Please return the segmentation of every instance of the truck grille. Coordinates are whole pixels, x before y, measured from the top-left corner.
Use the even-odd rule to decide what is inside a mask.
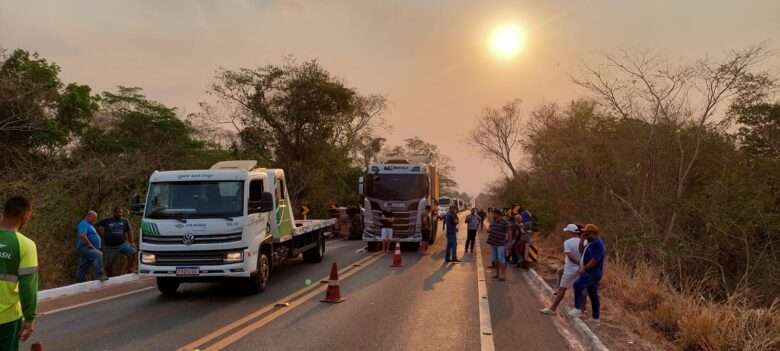
[[[393,238],[404,239],[414,234],[416,227],[417,215],[417,211],[395,211],[393,214]],[[373,223],[367,224],[371,232],[380,233],[380,225],[378,221]],[[381,217],[381,211],[372,210],[373,218],[377,218]]]
[[[225,243],[239,241],[242,239],[242,235],[241,231],[236,233],[201,235],[195,235],[194,240],[191,244],[193,245],[202,244]],[[184,244],[184,235],[167,235],[163,236],[157,235],[142,235],[142,242],[153,244]]]
[[[227,251],[234,252],[244,249],[232,249],[230,250],[202,251],[182,251],[172,252],[162,251],[154,252],[148,251],[147,253],[155,254],[156,258],[156,262],[151,265],[162,266],[197,266],[222,265],[225,254]]]

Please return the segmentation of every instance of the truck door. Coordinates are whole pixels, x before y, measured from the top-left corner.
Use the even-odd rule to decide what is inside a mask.
[[[277,203],[275,216],[279,231],[279,238],[283,241],[290,239],[292,237],[293,227],[293,215],[291,204],[284,179],[284,175],[277,173],[275,178],[276,182],[275,191],[275,198]]]

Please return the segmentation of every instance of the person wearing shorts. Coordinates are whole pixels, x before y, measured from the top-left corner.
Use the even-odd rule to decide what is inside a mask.
[[[113,269],[117,257],[121,255],[126,257],[126,261],[124,269],[119,274],[126,272],[131,273],[135,270],[135,265],[137,262],[136,255],[137,251],[135,247],[132,227],[128,220],[123,216],[124,212],[120,206],[113,209],[113,216],[102,220],[97,223],[97,229],[103,238],[103,251],[105,267],[105,271],[108,276],[113,276]]]
[[[393,231],[393,216],[392,212],[386,210],[383,211],[380,219],[381,231],[382,248],[382,252],[389,253],[390,240],[392,239]]]
[[[499,208],[493,211],[493,217],[494,219],[490,227],[488,235],[487,244],[491,246],[492,258],[495,265],[496,273],[494,277],[500,281],[505,281],[506,261],[506,245],[510,242],[511,230],[509,222],[504,218],[503,213]]]
[[[558,289],[553,302],[550,306],[541,310],[541,314],[554,315],[559,305],[564,297],[567,290],[572,288],[579,275],[580,262],[581,254],[579,250],[581,230],[579,226],[575,224],[568,224],[562,231],[570,236],[563,244],[565,262]]]

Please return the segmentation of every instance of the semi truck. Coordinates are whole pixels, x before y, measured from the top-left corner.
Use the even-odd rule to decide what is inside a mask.
[[[237,280],[249,293],[259,293],[266,289],[272,269],[286,260],[302,256],[305,262],[316,263],[323,259],[326,237],[332,230],[337,220],[294,220],[293,208],[287,189],[284,169],[257,168],[257,160],[219,161],[209,169],[195,170],[155,171],[150,178],[145,202],[140,200],[133,207],[136,212],[143,214],[140,231],[139,275],[156,277],[157,288],[164,295],[175,295],[181,283],[221,280]]]
[[[436,167],[424,162],[411,162],[406,159],[391,159],[381,163],[369,164],[366,175],[360,180],[359,191],[363,197],[364,221],[363,239],[367,244],[369,250],[376,250],[381,241],[380,224],[381,211],[391,211],[393,219],[393,233],[391,241],[398,241],[414,250],[423,241],[422,217],[428,216],[430,225],[428,243],[434,244],[437,234],[437,227],[436,214],[431,211],[425,211],[426,205],[436,210],[439,191],[439,180]]]

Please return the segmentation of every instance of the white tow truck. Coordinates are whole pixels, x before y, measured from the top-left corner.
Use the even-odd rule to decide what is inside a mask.
[[[139,275],[156,277],[157,287],[163,295],[174,295],[181,283],[228,279],[240,279],[248,292],[258,293],[266,288],[272,268],[291,258],[295,258],[302,254],[305,261],[312,263],[320,262],[325,252],[325,238],[332,230],[336,219],[318,220],[294,220],[293,209],[287,190],[284,170],[256,168],[257,161],[221,161],[205,170],[156,171],[151,175],[145,203],[139,202],[132,207],[137,212],[143,211],[140,239]]]

